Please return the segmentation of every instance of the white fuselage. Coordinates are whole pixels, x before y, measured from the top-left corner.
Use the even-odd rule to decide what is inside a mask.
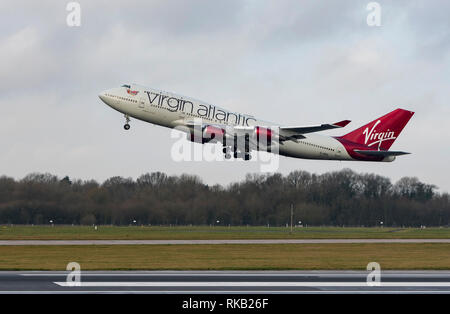
[[[107,105],[124,114],[134,118],[154,124],[170,128],[184,126],[188,122],[201,121],[202,124],[208,124],[225,127],[234,126],[246,127],[261,126],[275,128],[279,125],[257,119],[253,116],[231,112],[222,108],[191,98],[133,84],[128,88],[115,88],[104,91],[99,96]],[[332,160],[353,160],[341,143],[333,137],[311,133],[305,134],[303,139],[296,141],[287,141],[277,146],[277,151],[281,155],[298,158]]]

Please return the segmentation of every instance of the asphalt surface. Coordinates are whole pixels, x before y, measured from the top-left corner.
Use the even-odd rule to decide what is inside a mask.
[[[0,293],[132,293],[171,294],[216,294],[221,293],[260,294],[335,293],[442,293],[450,294],[450,271],[381,271],[380,286],[368,286],[367,281],[368,272],[346,271],[146,271],[87,272],[80,271],[80,285],[76,286],[73,281],[66,281],[70,272],[16,271],[2,271],[0,275]]]
[[[0,246],[14,246],[37,245],[172,245],[193,244],[250,244],[346,244],[369,243],[450,243],[450,239],[253,239],[243,239],[239,240],[0,240]]]

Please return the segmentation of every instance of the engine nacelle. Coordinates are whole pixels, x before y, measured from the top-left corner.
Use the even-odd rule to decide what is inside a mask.
[[[214,139],[220,141],[224,138],[225,134],[225,130],[224,129],[213,126],[206,126],[203,130],[203,138],[206,140],[210,141]]]
[[[255,132],[256,138],[258,142],[263,141],[270,143],[272,139],[273,133],[273,132],[270,128],[266,128],[257,126],[255,129]]]
[[[190,132],[192,133],[187,133],[186,138],[188,140],[195,143],[199,143],[203,144],[204,143],[203,138],[202,136],[194,136],[194,133]]]
[[[277,141],[279,138],[277,132],[270,128],[256,126],[254,131],[254,135],[256,139],[257,143],[262,144],[266,146],[270,146],[272,145],[272,141]]]

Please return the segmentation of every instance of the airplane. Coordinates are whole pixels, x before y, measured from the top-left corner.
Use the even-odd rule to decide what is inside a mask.
[[[326,130],[342,128],[349,124],[351,120],[344,120],[339,122],[308,126],[282,126],[257,119],[250,115],[229,111],[214,105],[188,97],[135,84],[125,84],[120,87],[105,90],[99,94],[99,98],[110,107],[124,114],[125,118],[124,130],[130,130],[130,117],[165,127],[181,129],[187,133],[187,139],[196,143],[222,143],[224,156],[227,160],[232,157],[250,161],[252,151],[264,151],[277,153],[284,156],[297,158],[327,160],[348,160],[382,162],[393,162],[397,156],[410,154],[402,151],[389,151],[390,148],[412,116],[414,112],[398,108],[342,136],[326,136],[315,133]]]

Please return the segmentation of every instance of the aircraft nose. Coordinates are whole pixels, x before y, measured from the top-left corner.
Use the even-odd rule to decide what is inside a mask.
[[[102,92],[98,95],[101,100],[105,103],[107,104],[107,101],[106,92],[104,91]]]

